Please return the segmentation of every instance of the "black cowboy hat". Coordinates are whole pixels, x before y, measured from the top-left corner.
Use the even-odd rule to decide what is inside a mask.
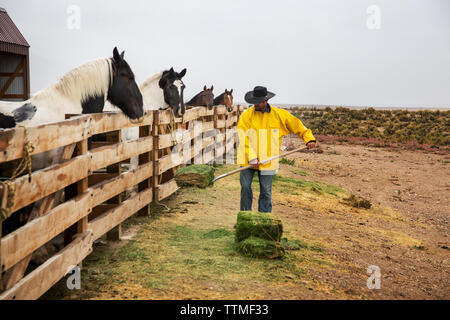
[[[265,101],[275,96],[275,94],[271,92],[267,91],[267,88],[262,86],[256,86],[253,90],[246,93],[245,97],[245,101],[252,104],[257,104]]]

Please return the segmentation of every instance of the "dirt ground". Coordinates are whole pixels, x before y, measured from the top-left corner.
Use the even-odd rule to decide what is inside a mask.
[[[322,145],[324,154],[297,154],[287,157],[295,161],[282,164],[273,188],[273,212],[279,215],[284,224],[285,231],[283,236],[304,241],[305,249],[289,252],[283,260],[260,260],[243,257],[234,250],[233,227],[239,207],[239,175],[220,180],[207,189],[185,188],[163,202],[171,208],[168,212],[161,206],[153,206],[153,217],[134,217],[124,223],[124,240],[112,244],[103,240],[95,244],[94,252],[83,262],[81,290],[67,290],[64,278],[45,295],[43,299],[449,299],[450,274],[449,261],[450,255],[449,224],[450,156],[423,152],[349,145]],[[372,265],[379,267],[381,275],[381,289],[369,289],[367,269]],[[351,194],[361,196],[373,203],[370,209],[350,207],[344,200]],[[257,210],[258,184],[254,180],[254,209]],[[218,168],[216,175],[229,171],[235,167],[227,165]],[[293,139],[294,143],[300,146],[301,141]]]

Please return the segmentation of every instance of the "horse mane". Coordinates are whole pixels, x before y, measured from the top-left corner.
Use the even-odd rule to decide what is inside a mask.
[[[224,92],[215,98],[214,99],[214,104],[217,105],[221,100],[225,94],[225,92]]]
[[[56,93],[61,95],[76,103],[82,103],[93,97],[106,96],[110,85],[113,79],[112,62],[110,58],[104,58],[88,62],[71,70],[62,76],[58,81],[46,88],[36,93],[31,99],[31,101],[46,98],[53,99]]]
[[[185,104],[185,105],[189,105],[193,103],[193,101],[195,101],[200,95],[201,94],[204,92],[202,91],[198,93]]]
[[[140,90],[144,89],[151,84],[156,81],[159,81],[161,78],[163,74],[163,71],[156,73],[143,82],[139,87],[140,87]]]
[[[144,110],[157,110],[161,108],[166,108],[167,104],[165,103],[162,89],[159,86],[159,81],[163,75],[163,71],[156,73],[139,85],[139,88],[142,94],[144,102]]]

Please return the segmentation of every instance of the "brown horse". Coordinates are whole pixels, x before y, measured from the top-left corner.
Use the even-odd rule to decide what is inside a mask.
[[[208,108],[210,110],[213,108],[214,104],[213,86],[212,85],[210,89],[207,89],[206,85],[205,85],[202,91],[193,97],[190,101],[186,103],[186,106],[204,106]]]
[[[214,105],[224,105],[227,107],[227,111],[230,112],[234,111],[233,110],[233,96],[232,94],[233,90],[232,88],[229,92],[226,88],[225,91],[225,92],[221,94],[214,99]]]

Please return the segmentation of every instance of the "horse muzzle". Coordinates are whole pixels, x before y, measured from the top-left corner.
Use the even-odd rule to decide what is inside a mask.
[[[144,118],[145,117],[139,117],[141,118],[134,119],[130,119],[130,122],[133,124],[138,124],[143,122]]]

